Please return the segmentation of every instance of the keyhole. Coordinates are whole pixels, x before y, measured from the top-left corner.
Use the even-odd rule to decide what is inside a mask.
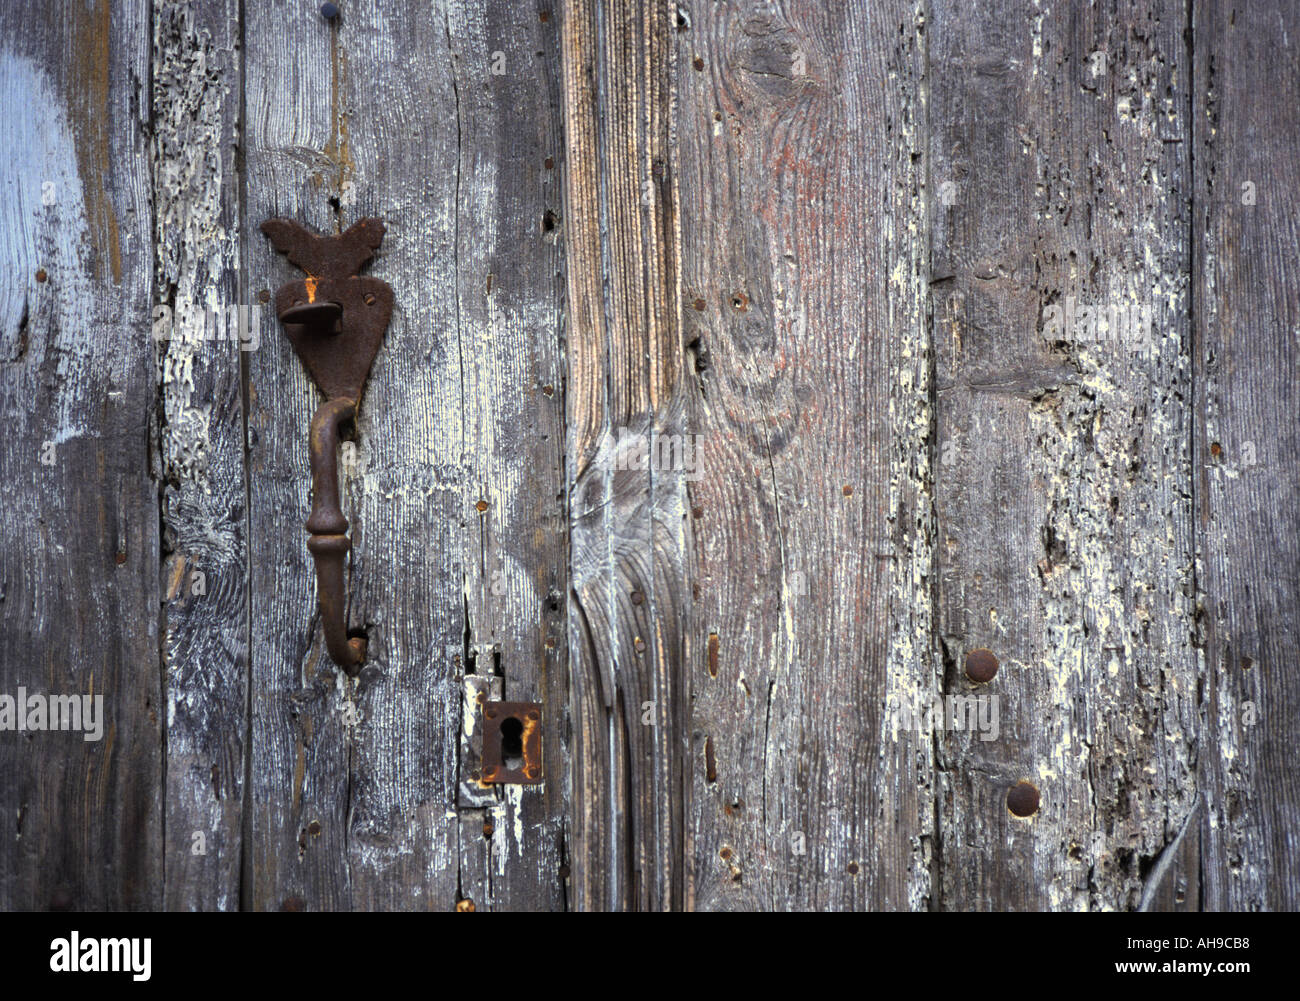
[[[500,728],[501,738],[501,756],[506,768],[513,770],[519,770],[523,764],[522,736],[523,726],[521,721],[514,717],[508,717],[502,723]]]

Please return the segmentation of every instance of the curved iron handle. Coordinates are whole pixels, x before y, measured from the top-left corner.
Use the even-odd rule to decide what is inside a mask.
[[[340,427],[355,417],[355,402],[344,397],[324,402],[317,410],[311,423],[309,443],[312,484],[312,510],[305,527],[311,534],[307,546],[314,560],[317,578],[318,604],[327,648],[332,659],[351,676],[358,674],[366,653],[366,639],[358,637],[348,638],[345,624],[346,600],[344,589],[344,564],[351,547],[347,533],[349,525],[340,508],[337,465],[337,453],[340,440]]]
[[[337,458],[341,427],[355,417],[367,375],[385,333],[394,303],[393,289],[379,279],[357,274],[381,243],[385,230],[379,219],[362,219],[343,234],[321,237],[290,220],[274,219],[264,222],[261,228],[281,252],[306,273],[308,278],[283,285],[276,294],[276,310],[289,341],[326,398],[313,417],[310,430],[310,462],[312,481],[312,509],[306,525],[317,578],[318,603],[327,649],[332,659],[352,677],[358,675],[367,653],[367,639],[347,636],[344,567],[352,545],[347,534],[349,526],[340,509]]]

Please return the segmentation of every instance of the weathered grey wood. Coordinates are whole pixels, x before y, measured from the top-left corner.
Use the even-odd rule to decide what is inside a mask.
[[[17,4],[0,8],[0,186],[6,199],[0,219],[0,257],[6,282],[0,297],[0,480],[5,484],[0,573],[0,694],[102,696],[102,739],[87,742],[78,732],[0,732],[0,907],[6,909],[157,908],[162,902],[162,688],[158,665],[158,505],[149,459],[151,413],[156,387],[148,311],[152,267],[148,148],[149,4],[47,3],[37,16]]]
[[[245,906],[261,909],[334,909],[353,905],[347,857],[351,788],[350,760],[361,722],[356,690],[329,661],[315,614],[315,583],[302,529],[308,510],[306,426],[320,397],[273,320],[270,335],[249,359],[248,416],[251,731],[245,885]],[[246,214],[253,226],[271,216],[289,217],[323,232],[336,231],[336,213],[328,199],[341,197],[343,183],[353,181],[339,75],[343,64],[335,29],[305,9],[253,4],[245,8]],[[262,300],[296,273],[252,226],[245,235],[250,286]],[[357,526],[351,479],[344,474],[346,515]],[[367,443],[368,412],[363,401],[360,420],[362,443]]]
[[[920,904],[928,891],[932,802],[930,734],[885,735],[882,710],[886,696],[929,694],[936,686],[929,643],[930,502],[928,492],[929,384],[922,253],[924,125],[922,13],[908,2],[830,8],[812,1],[775,8],[762,4],[691,5],[677,34],[684,329],[693,364],[694,429],[703,435],[701,478],[690,486],[695,551],[690,676],[689,905],[702,909],[904,908]]]
[[[938,635],[944,653],[944,693],[999,698],[999,738],[951,729],[938,734],[939,877],[930,906],[947,909],[1081,909],[1137,907],[1158,859],[1195,806],[1199,716],[1191,514],[1191,361],[1188,314],[1190,160],[1189,66],[1184,9],[1162,3],[1126,3],[1118,10],[1006,0],[973,17],[965,3],[934,3],[930,35],[931,275],[937,410],[935,477]],[[1048,327],[1045,309],[1073,295],[1080,305],[1152,305],[1150,336],[1086,335]],[[964,676],[965,653],[983,646],[997,654],[1002,669],[990,685],[974,686]],[[1007,790],[1023,778],[1039,788],[1042,803],[1033,818],[1013,818],[1006,805]]]
[[[1,216],[0,479],[7,483],[0,550],[0,693],[104,694],[104,737],[0,732],[0,907],[231,909],[1290,909],[1298,900],[1295,653],[1300,634],[1296,254],[1297,12],[1281,0],[1040,4],[1033,0],[825,3],[441,0],[435,5],[356,0],[327,22],[317,4],[132,2],[0,13]],[[256,229],[275,215],[333,233],[370,214],[389,228],[371,272],[392,284],[398,303],[343,457],[343,508],[352,525],[349,623],[369,636],[369,662],[355,682],[325,652],[307,541],[307,426],[320,398],[267,306],[250,351],[215,337],[204,311],[260,303],[297,272]],[[479,697],[543,703],[545,783],[501,788],[478,782],[484,732]],[[997,738],[910,720],[941,696],[998,698]],[[1153,307],[1147,329],[1060,330],[1046,309],[1075,304]],[[990,685],[968,682],[963,658],[983,646],[1002,660]],[[1042,792],[1035,816],[1011,817],[1006,792],[1024,778]]]
[[[455,658],[464,645],[464,570],[459,548],[465,489],[461,349],[456,337],[456,210],[460,133],[447,8],[409,9],[378,1],[349,7],[338,31],[341,176],[357,185],[355,207],[343,209],[344,226],[355,216],[382,216],[390,227],[376,272],[390,282],[401,304],[371,374],[359,425],[358,471],[349,486],[355,498],[353,619],[368,626],[374,647],[358,700],[363,719],[354,753],[348,848],[355,907],[449,909],[455,907],[458,830],[454,811],[461,684]],[[392,67],[378,82],[368,67]]]
[[[475,2],[450,2],[445,13],[454,79],[457,156],[453,254],[455,315],[447,317],[444,337],[458,354],[462,406],[446,410],[448,419],[460,414],[465,478],[456,509],[463,532],[464,595],[465,633],[465,668],[484,680],[499,675],[496,699],[543,703],[543,785],[478,787],[494,816],[490,866],[491,907],[509,910],[562,910],[560,863],[563,833],[566,747],[563,739],[568,665],[564,607],[568,561],[563,478],[564,371],[560,345],[562,168],[559,93],[559,26],[549,4]],[[460,756],[460,788],[475,787],[477,758]],[[469,838],[463,867],[479,860],[482,839]]]
[[[1195,396],[1196,429],[1193,489],[1198,550],[1197,577],[1203,646],[1203,734],[1197,763],[1205,801],[1198,826],[1202,839],[1203,901],[1205,910],[1293,910],[1300,906],[1300,865],[1294,846],[1300,815],[1294,732],[1300,709],[1296,654],[1300,641],[1300,450],[1296,416],[1300,409],[1300,305],[1296,285],[1297,235],[1293,195],[1300,166],[1300,61],[1300,10],[1286,1],[1245,4],[1197,2],[1194,17],[1196,214],[1194,218]]]
[[[360,405],[354,460],[344,460],[344,510],[351,523],[350,623],[369,634],[368,661],[356,685],[330,663],[313,625],[315,585],[298,527],[307,515],[305,430],[318,396],[281,338],[252,364],[250,424],[259,437],[252,453],[254,760],[254,903],[265,908],[297,895],[307,907],[453,908],[458,828],[453,810],[461,686],[455,659],[463,648],[463,584],[459,542],[464,474],[460,353],[455,337],[455,214],[458,158],[456,104],[445,16],[373,4],[352,4],[334,24],[295,10],[260,10],[247,13],[250,148],[248,194],[251,218],[283,214],[330,232],[368,214],[384,218],[389,231],[371,272],[392,284],[398,304]],[[287,265],[254,242],[250,255],[254,272],[271,287],[290,277]]]
[[[248,686],[247,490],[245,481],[241,322],[247,325],[242,344],[253,351],[274,329],[248,312],[249,296],[240,267],[244,227],[237,153],[241,92],[238,3],[165,3],[154,6],[151,102],[156,324],[159,341],[158,461],[161,482],[163,635],[161,652],[167,711],[165,905],[169,909],[237,909],[240,905]]]
[[[684,429],[684,365],[679,310],[675,151],[671,133],[672,10],[669,4],[642,4],[621,0],[567,0],[562,14],[566,159],[564,234],[566,255],[567,439],[566,451],[572,578],[569,606],[572,816],[570,905],[576,909],[662,910],[682,906],[684,885],[682,773],[685,541],[683,472],[637,462],[625,444],[628,435],[680,435]]]

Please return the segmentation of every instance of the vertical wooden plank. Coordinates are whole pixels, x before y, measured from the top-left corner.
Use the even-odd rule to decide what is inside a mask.
[[[928,641],[930,626],[929,372],[922,254],[924,126],[924,15],[906,1],[838,8],[809,4],[719,3],[680,10],[677,26],[684,328],[693,368],[694,427],[703,435],[700,478],[690,486],[695,551],[692,629],[688,863],[693,879],[686,902],[700,909],[908,908],[924,906],[929,884],[932,778],[930,733],[887,735],[882,710],[887,698],[927,696],[937,686]]]
[[[446,8],[356,2],[331,23],[307,8],[255,13],[248,26],[252,144],[248,198],[253,219],[282,214],[332,232],[370,214],[384,219],[389,231],[371,272],[392,284],[398,305],[361,400],[355,447],[344,456],[344,510],[351,523],[350,624],[369,634],[368,660],[357,684],[346,679],[326,656],[313,618],[315,585],[299,531],[306,513],[305,429],[317,399],[287,347],[260,353],[254,365],[250,422],[260,438],[253,457],[254,566],[267,568],[254,582],[254,677],[267,720],[256,741],[272,767],[252,769],[270,784],[254,838],[267,870],[256,874],[258,906],[276,906],[288,895],[311,907],[452,909],[456,902],[458,825],[454,811],[465,603],[461,541],[465,458],[461,346],[456,339],[456,209],[460,142]],[[271,286],[289,277],[289,270],[261,249],[251,257]]]
[[[1165,850],[1176,842],[1195,804],[1198,693],[1190,498],[1191,378],[1188,309],[1190,163],[1188,29],[1184,8],[1145,0],[1084,7],[1004,0],[972,16],[969,4],[935,2],[931,30],[931,286],[937,380],[937,605],[946,697],[997,699],[998,724],[941,730],[938,741],[941,878],[932,905],[947,909],[1122,909],[1140,905]],[[1002,664],[991,684],[974,684],[965,675],[966,654],[987,647]],[[1008,792],[1023,779],[1037,788],[1041,805],[1026,819],[1009,813]]]
[[[1300,532],[1300,445],[1295,417],[1300,407],[1297,355],[1300,350],[1300,306],[1293,273],[1298,249],[1294,202],[1300,117],[1294,97],[1300,87],[1300,10],[1286,2],[1237,4],[1202,1],[1194,6],[1196,212],[1194,226],[1196,439],[1194,463],[1200,623],[1203,629],[1205,734],[1199,757],[1205,809],[1197,824],[1202,837],[1203,907],[1212,910],[1290,910],[1300,898],[1300,865],[1294,847],[1300,790],[1294,766],[1294,723],[1300,715],[1300,686],[1294,664],[1300,637]]]
[[[463,525],[464,594],[467,615],[465,667],[474,683],[497,684],[493,698],[542,703],[544,785],[479,787],[473,799],[509,814],[494,827],[490,872],[492,905],[505,910],[563,909],[560,861],[564,816],[567,653],[563,599],[568,586],[563,480],[563,365],[560,346],[562,179],[558,28],[550,0],[530,4],[456,1],[448,4],[447,23],[454,80],[457,156],[454,262],[455,314],[447,319],[447,337],[459,354],[466,481],[458,502],[458,522]],[[460,788],[476,787],[476,752],[460,760]],[[482,836],[464,842],[474,865],[484,849]]]
[[[636,454],[634,441],[657,435],[669,440],[684,433],[685,404],[677,279],[675,163],[670,114],[673,9],[670,4],[566,0],[562,23],[566,158],[564,230],[567,286],[566,471],[570,518],[572,582],[569,597],[572,815],[570,905],[577,909],[669,909],[683,901],[681,733],[685,717],[681,680],[684,645],[685,470],[657,467]]]
[[[240,17],[238,3],[200,4],[188,1],[157,4],[153,11],[152,92],[152,160],[154,196],[155,332],[159,339],[161,401],[159,409],[158,450],[162,488],[163,667],[167,701],[165,906],[169,909],[238,909],[240,901],[248,685],[248,599],[243,412],[241,354],[256,350],[272,328],[250,312],[240,267],[243,226],[236,159],[241,101]]]
[[[374,3],[349,4],[338,26],[339,156],[355,187],[355,204],[343,209],[343,226],[357,216],[380,215],[389,227],[377,273],[391,283],[399,304],[362,402],[354,493],[353,616],[368,628],[373,648],[357,698],[363,721],[353,755],[348,860],[356,907],[365,909],[405,907],[451,910],[456,904],[458,826],[454,812],[461,681],[456,659],[464,647],[464,566],[459,547],[465,507],[464,350],[457,337],[457,201],[461,144],[448,5]],[[344,180],[340,202],[352,198]]]
[[[307,426],[320,397],[274,320],[273,332],[248,360],[248,416],[251,734],[244,906],[259,909],[344,909],[354,903],[347,863],[352,751],[361,722],[355,686],[328,660],[315,611],[315,582],[302,528],[309,510]],[[323,232],[335,232],[345,184],[354,184],[347,136],[348,120],[338,77],[343,65],[338,34],[310,5],[252,5],[245,8],[246,216],[251,225],[244,235],[250,287],[266,303],[280,283],[298,275],[254,227],[268,217],[286,216]],[[357,526],[354,481],[345,477],[346,516]],[[387,279],[382,259],[371,270]],[[368,410],[363,402],[362,426],[369,431]]]
[[[4,542],[0,550],[0,695],[92,696],[103,701],[88,732],[15,731],[14,704],[0,739],[0,814],[0,905],[6,909],[154,909],[162,904],[162,742],[157,620],[159,559],[157,490],[149,469],[150,405],[157,394],[148,311],[151,268],[148,148],[149,5],[142,2],[46,4],[39,17],[11,4],[0,10],[0,136],[7,152],[0,170],[5,199],[0,215],[0,255],[7,278],[0,314],[0,477],[6,485]]]

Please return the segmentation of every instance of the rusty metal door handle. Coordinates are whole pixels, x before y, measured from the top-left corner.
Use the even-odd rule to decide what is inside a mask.
[[[317,236],[291,220],[271,219],[260,227],[279,251],[308,275],[305,279],[284,284],[276,294],[276,313],[293,348],[326,398],[311,420],[309,443],[313,506],[305,527],[311,534],[307,544],[315,564],[319,608],[326,645],[331,658],[351,676],[357,676],[367,653],[365,637],[349,637],[346,625],[345,561],[350,551],[349,526],[339,503],[337,451],[345,429],[354,420],[368,373],[387,329],[394,302],[393,290],[382,280],[357,274],[381,244],[385,229],[379,220],[368,217],[338,236]]]

